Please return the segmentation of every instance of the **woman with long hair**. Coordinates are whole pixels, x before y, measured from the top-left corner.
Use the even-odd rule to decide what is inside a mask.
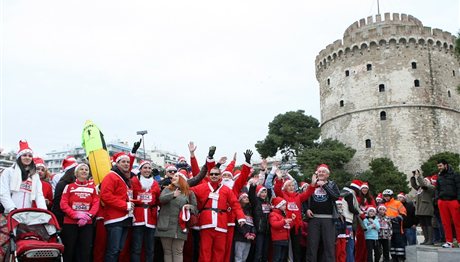
[[[76,178],[75,182],[66,185],[63,191],[60,206],[64,214],[62,237],[63,243],[66,247],[64,253],[64,261],[90,261],[93,232],[92,218],[95,216],[99,208],[99,197],[97,194],[94,183],[88,181],[89,173],[89,166],[83,163],[76,166],[74,174]]]
[[[185,226],[185,221],[191,212],[197,214],[196,199],[195,194],[191,191],[187,182],[187,174],[185,170],[180,170],[179,172],[175,173],[171,180],[171,184],[169,186],[165,187],[160,196],[159,200],[161,204],[161,208],[159,214],[157,224],[156,237],[160,237],[164,252],[164,262],[172,262],[183,261],[183,251],[184,241],[187,240],[187,229]]]
[[[52,187],[49,181],[50,181],[50,173],[48,169],[45,164],[44,160],[42,158],[36,157],[37,158],[33,158],[33,160],[36,166],[36,169],[41,181],[43,194],[44,196],[47,207],[50,211],[53,201],[53,194]]]

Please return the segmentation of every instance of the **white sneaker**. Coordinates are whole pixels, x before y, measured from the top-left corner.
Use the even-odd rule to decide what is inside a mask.
[[[443,244],[442,247],[443,248],[452,248],[453,247],[452,243],[448,242],[447,242]]]

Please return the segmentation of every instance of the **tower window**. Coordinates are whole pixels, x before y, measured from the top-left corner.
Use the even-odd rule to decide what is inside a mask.
[[[340,107],[343,107],[344,105],[344,101],[342,100],[340,100]]]
[[[448,97],[451,97],[451,93],[449,89],[448,92]]]
[[[385,111],[381,111],[380,114],[380,120],[386,120],[386,112]]]
[[[412,69],[417,69],[417,65],[416,62],[413,62],[411,63]]]
[[[379,87],[379,92],[385,92],[385,85],[384,84],[380,84]]]
[[[330,79],[328,77],[327,81],[327,85],[330,85]]]
[[[349,70],[346,70],[345,72],[345,76],[348,77],[349,75]]]
[[[453,70],[452,73],[453,76],[457,75],[455,74],[455,70]]]
[[[416,87],[420,87],[420,81],[418,80],[414,80],[414,86]]]
[[[370,139],[366,139],[365,142],[366,149],[367,148],[371,148],[371,140]]]
[[[371,71],[372,69],[372,64],[367,64],[366,68],[367,66],[367,71]]]

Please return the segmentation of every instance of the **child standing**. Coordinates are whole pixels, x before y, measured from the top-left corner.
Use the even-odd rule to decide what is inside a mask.
[[[379,246],[381,251],[382,249],[383,257],[383,261],[385,262],[389,262],[390,260],[389,252],[390,250],[389,246],[392,235],[392,227],[391,220],[390,218],[386,216],[386,207],[383,205],[379,205],[378,208],[378,217],[377,217],[380,225],[379,236]],[[381,257],[380,253],[379,255],[376,260],[376,261],[380,261],[380,255]]]
[[[376,210],[373,206],[369,206],[366,211],[367,211],[367,215],[364,221],[363,221],[366,231],[364,232],[365,236],[367,252],[367,262],[373,262],[373,250],[375,257],[375,261],[378,262],[378,257],[380,257],[379,253],[380,253],[377,242],[378,244],[380,225],[378,219],[376,216]]]
[[[239,197],[239,201],[244,214],[245,214],[246,222],[243,226],[237,226],[234,237],[235,243],[235,262],[242,262],[246,261],[247,257],[248,257],[251,246],[251,241],[256,238],[255,230],[253,221],[252,210],[249,199],[247,193],[241,193]]]
[[[271,228],[271,234],[273,245],[273,262],[283,262],[287,260],[289,245],[288,246],[289,234],[293,218],[286,218],[285,212],[286,208],[286,200],[280,197],[275,197],[272,202],[274,208],[273,209],[269,216],[269,221]]]

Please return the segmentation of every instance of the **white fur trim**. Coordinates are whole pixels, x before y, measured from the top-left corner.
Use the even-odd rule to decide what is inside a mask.
[[[280,207],[287,203],[286,200],[283,200],[274,207],[278,209],[280,208]]]

